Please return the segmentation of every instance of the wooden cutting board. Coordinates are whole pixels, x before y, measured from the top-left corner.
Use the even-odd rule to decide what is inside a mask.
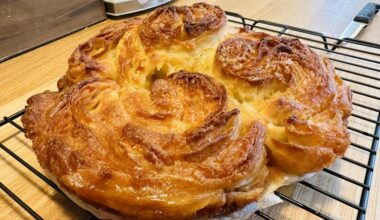
[[[33,1],[25,0],[20,0],[16,1],[10,0],[2,0],[0,4],[0,61],[6,59],[35,47],[76,31],[85,27],[101,21],[106,18],[103,2],[99,0],[68,0],[64,1],[58,0],[37,0]]]

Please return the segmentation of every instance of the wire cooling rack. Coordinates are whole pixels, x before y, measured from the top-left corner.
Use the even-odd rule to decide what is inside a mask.
[[[277,35],[298,38],[316,51],[330,58],[334,63],[335,68],[347,84],[351,85],[353,96],[353,112],[350,118],[349,125],[352,143],[345,156],[337,160],[333,166],[325,169],[311,178],[299,182],[290,186],[279,189],[275,194],[284,200],[283,204],[274,206],[257,212],[253,218],[274,219],[294,219],[312,215],[324,219],[347,219],[346,213],[352,219],[362,220],[366,218],[371,183],[374,172],[376,154],[379,142],[380,124],[380,45],[353,39],[340,39],[329,37],[317,32],[276,23],[260,20],[249,19],[235,13],[227,12],[230,23],[239,27],[247,27],[256,31],[261,31]],[[6,154],[19,163],[60,194],[63,194],[58,187],[33,166],[14,151],[4,140],[0,140],[0,147]],[[32,208],[33,204],[28,204],[10,188],[0,181],[0,187],[3,191],[7,195],[30,215],[33,219],[43,219],[38,212]],[[24,109],[10,116],[4,118],[0,123],[0,132],[8,126],[18,129],[18,133],[23,133],[24,129],[19,122],[19,118],[23,115]],[[336,212],[344,208],[345,212]],[[306,212],[310,215],[300,214],[296,212],[302,213]],[[291,206],[293,211],[288,211]],[[90,214],[90,218],[96,219]]]

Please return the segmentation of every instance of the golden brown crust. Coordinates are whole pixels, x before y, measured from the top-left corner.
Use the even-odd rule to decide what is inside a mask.
[[[97,59],[111,50],[117,45],[119,41],[123,36],[125,32],[136,26],[140,24],[142,20],[141,18],[132,18],[115,24],[107,27],[100,31],[100,33],[86,42],[78,46],[78,47],[71,56],[68,61],[69,67],[66,75],[61,78],[58,82],[58,89],[63,89],[89,77],[94,77],[111,78],[107,72],[107,69],[101,64],[97,60]]]
[[[140,36],[144,44],[148,47],[159,43],[165,45],[172,43],[176,39],[180,39],[182,31],[182,21],[181,16],[178,12],[178,8],[175,6],[169,6],[167,7],[163,7],[156,10],[144,19],[140,28]]]
[[[227,95],[224,87],[211,78],[203,74],[180,71],[162,79],[156,79],[152,84],[150,92],[153,113],[148,116],[128,108],[132,103],[128,103],[128,91],[110,80],[88,79],[68,89],[65,94],[59,92],[36,95],[29,99],[29,106],[22,120],[27,129],[26,135],[34,141],[34,148],[41,165],[55,176],[60,185],[83,200],[99,208],[108,207],[107,210],[129,217],[147,219],[187,218],[206,214],[211,215],[231,211],[229,207],[240,207],[257,200],[263,189],[266,173],[266,156],[264,144],[264,127],[256,121],[247,126],[242,126],[239,122],[239,113],[237,109],[226,111]],[[190,125],[183,130],[167,130],[166,124],[179,121]],[[243,180],[247,182],[244,189],[239,185]],[[158,120],[157,127],[148,125]],[[194,114],[203,110],[203,114]],[[41,134],[36,134],[36,127]],[[36,103],[40,98],[44,101]],[[45,98],[51,94],[51,99]],[[115,191],[115,186],[121,186]],[[176,95],[169,97],[172,92]]]
[[[312,147],[302,145],[283,142],[279,140],[273,139],[269,139],[266,144],[269,148],[270,160],[270,165],[284,169],[288,172],[298,174],[305,173],[305,171],[310,172],[315,172],[320,171],[324,167],[331,164],[335,159],[337,155],[335,155],[332,149],[324,146]]]
[[[222,73],[250,82],[253,87],[257,87],[261,90],[274,89],[274,95],[261,101],[260,113],[268,120],[271,128],[266,143],[270,151],[270,162],[290,173],[302,174],[308,172],[317,171],[331,164],[337,155],[342,156],[346,149],[350,144],[346,118],[351,114],[351,96],[349,88],[344,85],[339,77],[335,73],[331,63],[327,58],[321,58],[298,40],[271,36],[266,34],[244,30],[234,36],[226,40],[219,45],[216,55],[216,63]]]
[[[220,7],[216,6],[212,6],[208,4],[204,3],[197,3],[189,7],[183,7],[182,10],[184,10],[184,19],[183,21],[185,30],[191,38],[197,37],[206,32],[216,30],[223,26],[226,22],[226,17],[224,11]]]
[[[77,48],[69,60],[69,69],[58,83],[59,91],[41,93],[28,99],[28,106],[22,120],[28,138],[32,139],[34,150],[41,165],[55,177],[60,186],[87,203],[125,218],[136,219],[176,219],[223,215],[234,211],[261,198],[269,184],[267,163],[282,177],[288,174],[302,175],[306,173],[318,171],[331,164],[337,157],[342,156],[350,143],[347,121],[352,109],[351,91],[336,73],[330,61],[319,56],[296,39],[282,38],[243,29],[239,30],[225,26],[226,20],[224,13],[219,7],[201,3],[190,6],[177,7],[171,6],[158,9],[145,18],[130,19],[106,28],[99,34]]]
[[[212,6],[205,3],[197,3],[191,6],[184,6],[180,7],[172,6],[163,7],[156,10],[145,18],[141,26],[139,31],[142,41],[146,48],[150,48],[154,46],[166,46],[181,41],[197,37],[219,29],[226,23],[226,17],[224,11],[217,6]]]
[[[221,43],[217,49],[216,60],[221,66],[223,73],[233,75],[251,82],[260,82],[269,81],[276,79],[284,83],[289,83],[293,71],[291,62],[296,62],[304,68],[314,71],[318,71],[320,68],[320,58],[306,46],[297,39],[281,38],[258,32],[246,31]]]

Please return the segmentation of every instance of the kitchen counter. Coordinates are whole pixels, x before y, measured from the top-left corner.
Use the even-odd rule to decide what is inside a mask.
[[[23,108],[26,100],[31,95],[48,89],[55,90],[56,81],[67,70],[67,60],[78,44],[87,40],[106,26],[118,21],[116,19],[108,19],[102,22],[9,60],[0,64],[0,116],[9,115]],[[296,0],[282,1],[274,0],[229,0],[221,1],[211,0],[207,3],[218,5],[225,10],[236,12],[244,16],[257,20],[261,19],[308,29],[323,33],[328,36],[338,37],[354,17],[369,1],[359,0],[342,0],[338,1],[322,0],[312,0],[308,1]],[[64,216],[68,219],[73,218],[86,218],[87,214],[65,198],[57,193],[47,185],[1,151],[0,156],[0,166],[2,170],[0,176],[0,181],[16,192],[20,197],[47,219],[55,219]],[[0,130],[0,142],[6,143],[7,146],[14,146],[14,151],[40,170],[38,164],[30,147],[30,142],[24,138],[23,134],[10,127]],[[369,220],[380,219],[380,194],[379,190],[380,184],[379,172],[380,168],[380,158],[377,158],[375,172],[370,193],[368,209],[366,215]],[[0,213],[0,219],[21,219],[29,216],[1,191],[0,196],[0,210],[5,210]],[[378,14],[372,23],[358,39],[380,43],[380,14]],[[314,216],[292,206],[286,206],[283,219],[294,219],[295,215],[302,219],[309,219]],[[180,1],[174,1],[175,5],[191,4],[198,1]],[[345,209],[343,208],[338,212],[345,213]],[[380,4],[380,0],[373,1]],[[351,216],[357,216],[354,212]]]

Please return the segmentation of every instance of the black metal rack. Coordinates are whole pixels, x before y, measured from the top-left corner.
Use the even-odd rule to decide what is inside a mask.
[[[369,193],[371,189],[371,183],[374,170],[376,155],[379,143],[380,125],[380,45],[353,39],[340,39],[329,37],[317,32],[276,23],[260,20],[249,19],[235,13],[227,12],[229,20],[234,25],[260,31],[269,32],[278,36],[285,36],[298,38],[315,50],[324,53],[333,61],[337,71],[341,74],[346,83],[352,85],[353,99],[354,110],[351,117],[354,121],[349,127],[350,131],[357,142],[353,141],[350,148],[355,148],[368,153],[368,160],[361,161],[345,156],[341,160],[365,170],[364,180],[359,180],[338,172],[332,168],[326,168],[322,172],[334,178],[340,179],[361,188],[360,202],[355,203],[341,196],[327,190],[322,187],[305,180],[296,183],[313,191],[314,193],[323,195],[357,210],[357,219],[361,220],[365,219],[368,205]],[[287,203],[292,204],[323,219],[335,219],[323,211],[314,207],[280,191],[274,193]],[[58,192],[62,193],[60,189],[51,181],[41,173],[34,168],[26,161],[20,157],[9,148],[0,142],[0,148],[45,182]],[[6,186],[0,182],[0,188],[35,219],[43,219],[38,213],[16,195]],[[10,125],[16,128],[21,132],[24,132],[24,128],[14,121],[24,114],[24,110],[22,110],[0,121],[0,128],[6,125]],[[266,219],[275,219],[270,215],[270,211],[256,211],[257,216]],[[369,128],[365,129],[355,127],[354,124],[367,123]],[[350,75],[360,77],[360,80],[351,78]]]

